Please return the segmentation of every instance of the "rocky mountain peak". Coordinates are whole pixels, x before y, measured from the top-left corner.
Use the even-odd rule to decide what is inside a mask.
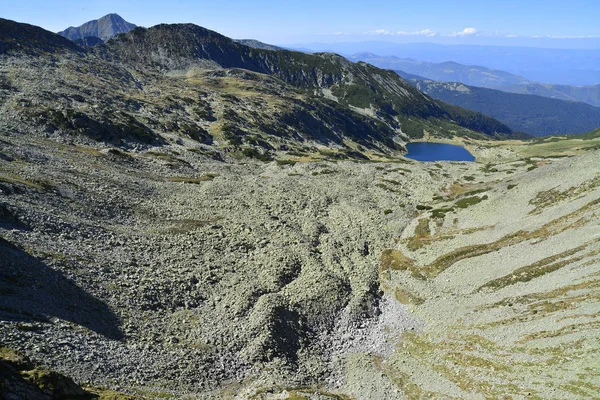
[[[137,26],[126,21],[116,13],[112,13],[99,18],[101,19],[89,21],[78,27],[70,27],[58,33],[60,35],[72,40],[82,39],[86,37],[97,37],[105,41],[118,34],[128,32]]]

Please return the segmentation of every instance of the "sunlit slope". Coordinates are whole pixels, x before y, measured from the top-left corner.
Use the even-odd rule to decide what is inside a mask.
[[[426,321],[424,331],[403,335],[393,357],[373,359],[374,365],[412,399],[424,396],[470,398],[498,398],[503,396],[543,398],[598,398],[600,391],[600,364],[598,360],[600,319],[600,153],[593,152],[580,157],[562,160],[507,179],[492,180],[487,184],[459,182],[432,202],[433,209],[425,212],[406,228],[396,248],[382,253],[380,274],[383,286],[400,301],[410,304],[415,314]],[[484,168],[474,181],[484,180],[485,175],[502,176],[524,162],[513,163]]]

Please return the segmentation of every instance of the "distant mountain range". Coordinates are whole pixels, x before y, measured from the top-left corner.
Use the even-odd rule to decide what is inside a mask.
[[[348,58],[353,61],[363,61],[382,68],[398,70],[415,76],[442,82],[458,82],[468,85],[501,90],[505,92],[524,94],[530,94],[562,100],[583,102],[596,106],[600,106],[600,85],[590,86],[575,86],[552,84],[547,84],[531,81],[523,77],[504,71],[479,66],[465,65],[450,61],[439,63],[426,62],[392,56],[379,56],[372,53],[358,53]]]
[[[563,100],[583,102],[600,108],[600,84],[592,86],[574,86],[553,84],[529,83],[530,84],[518,85],[508,85],[500,87],[500,90],[508,92],[524,94],[530,94],[557,99]]]
[[[400,71],[395,71],[420,90],[432,97],[448,103],[483,113],[499,120],[514,130],[538,136],[566,133],[583,133],[588,132],[600,126],[600,108],[585,103],[561,100],[534,95],[510,93],[493,89],[471,86],[456,82],[441,82],[430,80]]]
[[[554,84],[574,85],[575,86],[596,85],[600,83],[600,48],[576,49],[541,48],[529,47],[501,46],[467,45],[448,45],[428,43],[398,43],[378,41],[368,41],[370,42],[324,43],[297,44],[288,47],[298,49],[308,49],[312,51],[331,51],[347,56],[363,52],[374,53],[379,55],[413,59],[428,62],[437,63],[452,61],[465,65],[476,65],[509,72],[533,81]]]
[[[510,85],[519,85],[532,83],[525,78],[504,71],[478,66],[464,65],[451,61],[439,63],[424,62],[406,58],[401,58],[393,56],[385,57],[379,56],[372,53],[358,53],[347,58],[353,61],[364,61],[381,68],[399,70],[412,74],[438,81],[455,82],[460,82],[469,85],[493,88],[498,88]]]
[[[117,14],[108,14],[99,19],[90,21],[78,27],[70,27],[65,30],[57,33],[60,35],[74,41],[90,37],[98,38],[105,41],[120,33],[125,33],[135,28],[137,26],[126,21]],[[90,43],[99,43],[96,41],[91,39]],[[86,42],[81,43],[86,45]]]

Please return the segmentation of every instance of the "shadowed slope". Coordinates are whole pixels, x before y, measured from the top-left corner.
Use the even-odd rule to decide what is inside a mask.
[[[122,339],[122,334],[119,328],[119,319],[105,304],[96,299],[65,277],[25,251],[0,238],[0,297],[0,314],[4,320],[25,321],[45,320],[49,317],[57,317],[86,327],[109,338],[116,339]]]
[[[81,48],[69,40],[39,27],[27,24],[19,23],[13,21],[0,18],[0,54],[13,53],[15,52],[36,55],[45,52],[56,52],[62,50],[81,51]]]

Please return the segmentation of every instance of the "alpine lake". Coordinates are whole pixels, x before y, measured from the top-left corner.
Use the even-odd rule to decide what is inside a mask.
[[[475,161],[475,158],[468,150],[461,146],[442,143],[418,142],[413,142],[406,145],[408,152],[405,157],[420,161],[467,161],[471,162]]]

